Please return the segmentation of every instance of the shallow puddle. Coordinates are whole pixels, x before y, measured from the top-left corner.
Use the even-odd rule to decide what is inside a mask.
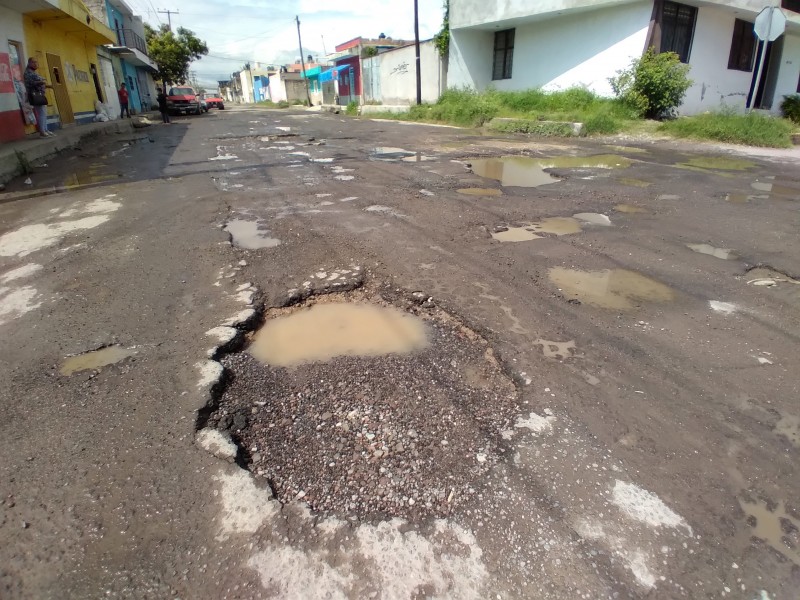
[[[257,222],[235,219],[228,222],[224,229],[232,235],[234,245],[244,249],[257,249],[274,247],[280,245],[280,240],[268,236],[266,231],[259,229]]]
[[[407,156],[401,159],[404,162],[421,162],[436,161],[436,157],[425,155],[419,152],[418,152],[411,156]]]
[[[536,187],[556,183],[561,180],[544,171],[538,160],[527,157],[505,157],[493,159],[476,159],[471,162],[473,172],[480,176],[499,181],[504,186],[527,187]]]
[[[698,253],[710,255],[720,259],[727,260],[736,256],[732,249],[727,249],[717,248],[707,244],[686,244],[687,247],[693,251]]]
[[[758,267],[748,271],[747,276],[747,284],[763,287],[773,287],[783,283],[800,285],[800,280],[795,279],[779,271],[766,267]]]
[[[650,182],[639,179],[633,178],[619,178],[618,181],[624,185],[645,188],[649,187],[651,184]]]
[[[794,188],[768,181],[759,181],[757,180],[750,185],[755,190],[767,193],[769,198],[788,200],[796,200],[800,199],[800,189]]]
[[[502,191],[498,189],[488,188],[464,188],[456,190],[461,194],[476,196],[502,196]]]
[[[546,233],[560,236],[580,233],[582,230],[581,222],[575,218],[569,217],[552,217],[543,219],[530,225],[531,229],[536,232]]]
[[[518,242],[529,241],[543,238],[532,231],[531,226],[522,226],[520,227],[510,227],[505,231],[493,232],[492,237],[496,240],[503,242]]]
[[[64,360],[59,370],[62,375],[68,376],[74,373],[87,370],[96,370],[108,365],[114,364],[122,360],[135,354],[136,350],[115,346],[108,346],[100,349],[75,356],[70,357]]]
[[[680,164],[680,166],[687,166],[702,169],[742,171],[756,167],[754,162],[747,160],[723,156],[711,156],[707,157],[699,157],[693,158]]]
[[[370,155],[373,160],[379,160],[392,161],[408,159],[416,160],[416,157],[420,155],[420,153],[409,151],[401,148],[391,147],[376,147],[371,150]]]
[[[615,211],[622,213],[628,213],[632,214],[639,213],[644,213],[648,211],[640,207],[634,205],[626,204],[619,204],[614,207]]]
[[[761,540],[795,564],[800,566],[800,553],[796,548],[785,541],[790,537],[784,529],[783,521],[795,532],[800,528],[800,520],[795,519],[787,513],[783,502],[778,503],[774,510],[770,510],[767,503],[759,500],[753,503],[739,499],[739,503],[751,524],[751,535]],[[751,521],[755,521],[754,526]]]
[[[615,309],[630,309],[642,302],[668,302],[673,300],[675,295],[672,289],[661,283],[636,272],[622,269],[610,269],[598,271],[585,271],[554,267],[549,270],[549,279],[562,290],[565,296],[576,299],[584,303],[604,308]]]
[[[326,361],[338,356],[377,356],[394,353],[405,354],[427,347],[428,341],[425,324],[421,319],[397,309],[365,304],[341,303],[327,303],[312,306],[287,316],[268,320],[256,334],[248,352],[257,359],[273,366],[288,367],[310,362]]]
[[[611,221],[609,217],[603,214],[597,213],[579,213],[573,215],[573,218],[577,219],[582,222],[594,225],[606,226],[610,226],[612,225]]]
[[[559,182],[560,179],[546,172],[545,169],[558,168],[570,169],[589,168],[610,169],[630,167],[632,161],[622,156],[609,154],[583,157],[576,157],[568,156],[545,158],[535,158],[523,156],[510,156],[488,159],[476,159],[471,161],[472,169],[474,173],[480,176],[500,181],[503,186],[530,187],[537,187]]]

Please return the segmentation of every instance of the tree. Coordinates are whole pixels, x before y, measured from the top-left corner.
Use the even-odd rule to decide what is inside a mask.
[[[443,23],[440,31],[433,38],[435,47],[437,48],[439,55],[443,58],[447,56],[449,51],[450,37],[449,15],[450,11],[450,0],[445,0],[443,5],[444,11]]]
[[[208,48],[205,42],[201,40],[191,31],[180,26],[177,30],[177,34],[172,32],[168,25],[163,25],[157,30],[145,24],[146,39],[150,58],[155,62],[158,68],[156,79],[171,83],[184,84],[189,79],[188,69],[192,61],[200,58],[208,53]]]

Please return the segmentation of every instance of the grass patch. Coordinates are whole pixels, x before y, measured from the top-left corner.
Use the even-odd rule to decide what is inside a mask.
[[[292,105],[286,101],[282,101],[275,103],[269,100],[263,100],[265,101],[260,101],[256,103],[257,106],[261,106],[269,108],[277,108],[281,109],[288,108]]]
[[[752,113],[744,115],[725,113],[707,113],[691,117],[684,117],[663,123],[658,130],[677,137],[709,140],[754,146],[783,148],[792,146],[791,135],[795,127],[789,120]]]
[[[468,127],[479,127],[496,117],[510,118],[522,121],[552,121],[584,123],[584,131],[588,134],[611,134],[624,130],[635,117],[631,109],[616,100],[601,97],[583,88],[574,88],[560,92],[546,92],[539,90],[508,92],[489,90],[480,93],[470,90],[451,89],[444,92],[437,103],[411,106],[408,113],[395,114],[387,113],[371,113],[370,117],[440,123]],[[537,133],[538,127],[529,127],[531,133]],[[552,134],[552,127],[544,127]]]

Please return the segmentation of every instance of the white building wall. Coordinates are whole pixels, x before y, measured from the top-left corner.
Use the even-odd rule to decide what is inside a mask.
[[[754,73],[728,69],[728,64],[736,15],[731,12],[714,8],[702,8],[698,9],[696,25],[689,60],[690,69],[689,77],[695,82],[688,91],[680,110],[681,114],[691,114],[723,108],[730,108],[743,112]]]
[[[785,34],[783,52],[772,107],[772,112],[777,114],[780,113],[780,106],[784,96],[797,93],[799,82],[800,84],[800,35]]]
[[[630,64],[632,59],[641,55],[646,39],[653,4],[648,0],[619,4],[590,12],[575,12],[567,15],[516,26],[512,79],[491,81],[492,69],[494,30],[472,29],[460,29],[452,31],[448,86],[453,87],[467,87],[482,89],[491,84],[500,90],[514,90],[534,88],[557,90],[578,86],[586,87],[600,94],[611,95],[612,91],[608,79]]]
[[[286,87],[280,73],[277,73],[269,76],[269,89],[270,99],[274,104],[282,101],[287,101]]]
[[[415,49],[413,45],[380,54],[374,61],[378,61],[378,70],[380,74],[380,101],[386,105],[407,105],[416,103],[416,58]],[[432,41],[420,43],[420,58],[422,97],[423,102],[430,103],[435,103],[446,86],[446,69]]]
[[[0,45],[0,52],[4,53],[8,53],[8,39],[22,43],[23,47],[23,53],[29,51],[25,45],[23,25],[21,13],[10,9],[0,5]],[[27,54],[21,58],[23,64],[23,71],[28,57]]]
[[[242,96],[243,96],[242,101],[244,103],[254,103],[254,93],[251,80],[249,71],[244,70],[239,72],[240,82],[241,82]]]

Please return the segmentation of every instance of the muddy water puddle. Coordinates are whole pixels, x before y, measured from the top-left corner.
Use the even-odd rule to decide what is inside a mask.
[[[370,155],[371,160],[386,161],[421,162],[435,161],[436,157],[425,155],[424,153],[416,151],[410,151],[402,148],[394,147],[376,147],[371,150]]]
[[[783,502],[779,502],[773,511],[765,501],[750,502],[740,499],[739,503],[746,516],[751,528],[751,535],[759,539],[796,565],[800,566],[800,552],[797,548],[800,543],[798,532],[800,528],[800,520],[794,518],[787,513]]]
[[[226,224],[224,230],[230,233],[233,239],[233,244],[238,247],[245,249],[258,249],[275,247],[280,244],[280,239],[269,237],[269,232],[261,229],[256,221],[248,221],[240,219],[233,219]]]
[[[625,177],[617,179],[618,182],[624,185],[629,186],[642,188],[646,188],[650,186],[651,182],[639,179],[633,178],[629,178]]]
[[[520,187],[537,187],[557,183],[562,180],[545,171],[545,169],[561,168],[566,169],[584,169],[588,168],[605,169],[628,168],[631,164],[631,160],[618,155],[597,155],[585,157],[573,157],[569,156],[546,158],[535,158],[523,156],[509,156],[496,158],[470,160],[473,172],[479,176],[499,181],[503,186]]]
[[[408,354],[428,346],[427,328],[422,320],[398,309],[367,304],[343,303],[322,303],[289,315],[268,320],[255,335],[248,351],[257,360],[273,366],[289,367],[312,362],[326,361],[338,356],[379,356],[389,354]]]
[[[717,248],[708,244],[685,244],[688,248],[695,252],[712,256],[721,259],[726,260],[737,257],[734,251],[730,249]]]
[[[655,280],[636,272],[622,269],[609,269],[597,271],[586,271],[557,267],[549,270],[549,279],[568,297],[590,305],[611,309],[631,309],[644,302],[664,303],[674,300],[675,294],[671,288]]]
[[[69,376],[80,371],[97,370],[105,366],[117,363],[137,353],[135,350],[116,346],[108,346],[97,350],[66,358],[62,363],[59,371],[62,375]]]
[[[518,242],[529,241],[542,238],[538,235],[528,226],[522,226],[520,227],[510,227],[501,231],[492,232],[492,238],[501,242]]]

